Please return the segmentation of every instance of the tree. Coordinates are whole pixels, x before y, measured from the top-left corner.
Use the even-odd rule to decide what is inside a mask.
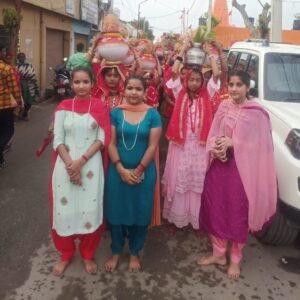
[[[260,38],[264,39],[268,39],[269,37],[270,28],[269,26],[271,19],[271,14],[270,10],[271,8],[270,4],[266,3],[267,4],[263,5],[263,10],[261,14],[259,15],[257,29],[258,30],[260,34]]]
[[[135,27],[138,28],[138,38],[143,38],[148,39],[152,41],[153,41],[155,37],[154,38],[153,30],[150,25],[148,20],[145,19],[147,18],[140,18],[140,20],[139,21],[135,20],[130,23]]]
[[[246,4],[241,4],[236,0],[232,0],[232,6],[236,8],[241,14],[245,24],[245,26],[249,28],[251,32],[251,37],[257,37],[257,32],[259,33],[259,37],[262,38],[268,38],[269,33],[270,29],[269,26],[271,19],[270,4],[268,3],[262,4],[261,0],[257,0],[261,6],[262,8],[262,12],[259,16],[256,28],[255,26],[249,17],[246,11]]]

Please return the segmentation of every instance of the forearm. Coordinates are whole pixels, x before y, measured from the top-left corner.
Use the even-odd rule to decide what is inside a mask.
[[[98,140],[96,140],[84,154],[84,156],[88,159],[89,159],[95,155],[95,153],[97,153],[103,146],[103,145],[102,141]]]
[[[57,150],[56,148],[58,154],[61,158],[66,166],[70,164],[71,162],[72,164],[72,159],[65,145],[64,144],[60,144],[57,148]]]
[[[158,145],[156,144],[151,144],[153,145],[149,145],[149,146],[144,154],[143,158],[141,159],[140,163],[143,167],[147,167],[151,162],[154,158],[157,150]]]
[[[220,76],[220,71],[214,56],[210,56],[212,55],[208,56],[211,58],[209,58],[210,60],[210,64],[212,69],[212,73],[213,79],[216,83],[217,82]]]

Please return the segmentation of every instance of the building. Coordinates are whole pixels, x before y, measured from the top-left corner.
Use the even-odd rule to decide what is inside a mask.
[[[48,68],[62,63],[64,57],[68,57],[75,51],[77,43],[83,43],[87,49],[91,36],[98,30],[99,18],[99,11],[102,1],[96,0],[23,0],[21,3],[21,15],[22,17],[19,36],[19,45],[20,51],[25,53],[28,61],[32,63],[36,71],[40,84],[42,97],[45,95],[47,90],[52,90],[53,71]],[[2,8],[14,7],[14,1],[8,0],[1,0],[0,5],[0,25],[2,22]],[[5,34],[2,34],[5,41],[9,41]]]

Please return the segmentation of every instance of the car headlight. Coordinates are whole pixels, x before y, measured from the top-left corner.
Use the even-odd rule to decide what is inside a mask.
[[[285,144],[287,145],[290,150],[292,154],[295,158],[300,159],[300,129],[292,129],[287,137]]]

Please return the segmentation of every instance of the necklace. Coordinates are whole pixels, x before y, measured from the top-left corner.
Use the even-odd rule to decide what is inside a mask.
[[[125,111],[123,111],[123,115],[122,128],[122,138],[123,144],[125,148],[127,151],[131,151],[133,150],[135,146],[137,141],[138,133],[140,125],[142,118],[142,116],[140,119],[137,125],[137,128],[134,141],[132,146],[130,147],[127,146],[125,141],[124,134],[124,126],[125,120],[126,114],[125,116]]]
[[[191,129],[194,134],[196,130],[197,115],[198,109],[198,98],[197,98],[193,101],[195,101],[195,111],[193,115],[192,112],[192,108],[191,106],[189,110],[190,114],[190,117]]]
[[[92,100],[90,99],[88,111],[88,115],[86,123],[85,132],[85,134],[83,136],[83,140],[84,142],[80,144],[78,140],[77,142],[75,131],[74,124],[74,112],[75,100],[75,96],[72,101],[72,126],[71,124],[72,132],[71,130],[75,143],[76,147],[79,148],[83,148],[85,146],[87,139],[88,127],[90,115],[91,104]]]

